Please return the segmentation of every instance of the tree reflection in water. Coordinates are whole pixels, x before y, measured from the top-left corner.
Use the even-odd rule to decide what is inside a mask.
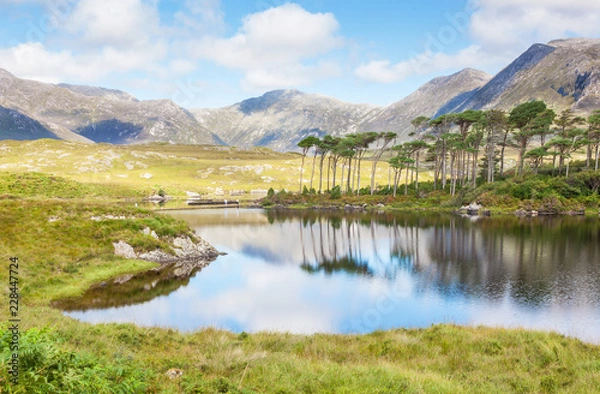
[[[372,214],[364,212],[271,211],[267,214],[270,223],[297,222],[301,249],[301,266],[304,271],[313,274],[324,272],[329,275],[341,273],[394,280],[399,272],[409,272],[416,280],[418,293],[433,289],[447,297],[460,292],[463,296],[500,300],[508,294],[515,302],[524,306],[535,307],[557,302],[564,304],[572,301],[600,304],[600,222],[594,218],[569,217],[551,218],[524,218],[508,217],[472,219],[458,216],[420,213],[386,213]]]

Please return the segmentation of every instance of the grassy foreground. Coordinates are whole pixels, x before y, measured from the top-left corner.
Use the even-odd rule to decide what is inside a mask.
[[[146,270],[154,264],[114,257],[112,242],[123,239],[142,251],[166,246],[140,231],[147,227],[162,236],[173,236],[191,231],[183,223],[128,204],[115,204],[115,198],[132,199],[144,195],[140,188],[106,182],[78,182],[69,177],[13,171],[0,175],[0,258],[3,262],[0,274],[4,304],[0,309],[1,343],[0,393],[384,393],[595,393],[600,385],[600,347],[555,334],[524,331],[440,325],[425,329],[387,331],[360,336],[338,335],[320,335],[305,336],[277,333],[238,334],[210,329],[188,334],[161,328],[142,328],[126,324],[89,325],[66,317],[49,305],[55,299],[79,295],[92,284],[125,273]],[[19,257],[20,317],[20,373],[18,385],[11,385],[8,373],[11,337],[8,327],[8,262],[10,257]],[[165,374],[174,368],[183,371],[181,378],[171,379]],[[103,217],[100,222],[91,217]]]

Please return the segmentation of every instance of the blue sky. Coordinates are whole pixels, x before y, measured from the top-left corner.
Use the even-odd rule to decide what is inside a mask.
[[[600,37],[600,2],[585,0],[396,0],[299,0],[291,2],[272,0],[0,0],[0,67],[20,77],[54,83],[63,82],[94,85],[124,90],[142,99],[168,98],[185,107],[194,108],[226,106],[270,90],[292,88],[334,97],[345,101],[386,105],[401,99],[432,78],[472,67],[494,74],[534,43],[569,37]]]

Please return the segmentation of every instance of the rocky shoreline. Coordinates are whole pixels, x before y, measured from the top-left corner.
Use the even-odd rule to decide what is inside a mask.
[[[132,246],[123,241],[113,243],[115,255],[123,258],[144,260],[159,263],[158,267],[135,274],[122,275],[114,279],[93,285],[80,297],[57,300],[52,303],[57,308],[68,311],[125,306],[145,302],[157,296],[170,294],[178,288],[187,284],[192,276],[209,265],[219,256],[224,254],[219,252],[211,245],[199,237],[186,235],[173,238],[169,243],[174,255],[161,250],[137,253]],[[152,230],[145,228],[144,233],[158,238]]]
[[[199,237],[181,236],[173,239],[171,243],[174,255],[168,253],[162,250],[140,253],[136,253],[132,246],[123,241],[113,243],[115,256],[131,259],[137,259],[159,263],[160,266],[150,270],[150,273],[154,272],[158,274],[167,271],[171,272],[165,279],[181,279],[190,277],[197,271],[206,267],[220,255],[223,255],[211,245]],[[137,277],[146,276],[149,272],[146,272],[134,275],[131,274],[118,277],[112,282],[117,285],[126,283]],[[148,229],[144,230],[154,237],[157,235]]]

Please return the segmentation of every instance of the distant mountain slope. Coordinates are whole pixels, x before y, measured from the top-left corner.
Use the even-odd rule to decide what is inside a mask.
[[[361,121],[365,116],[379,107],[370,105],[345,103],[335,99],[317,95],[303,93],[295,90],[280,90],[269,92],[260,97],[249,99],[229,107],[218,109],[201,109],[192,111],[202,125],[222,138],[227,144],[244,147],[257,146],[263,146],[282,151],[295,149],[297,142],[309,135],[342,134],[358,131],[358,127]]]
[[[494,108],[508,110],[521,103],[532,100],[544,100],[552,108],[559,110],[570,108],[577,112],[588,113],[600,107],[600,39],[567,39],[552,41],[546,45],[542,44],[535,44],[474,94],[472,98],[456,108],[455,112],[467,109],[490,109]]]
[[[25,140],[30,140],[46,138],[58,139],[57,135],[53,133],[36,120],[32,119],[17,111],[0,106],[0,139]]]
[[[245,147],[256,146],[265,146],[277,150],[297,150],[297,142],[309,135],[321,136],[326,134],[341,135],[349,133],[367,131],[397,131],[402,139],[407,139],[411,127],[410,121],[419,115],[433,116],[441,104],[460,98],[465,101],[473,90],[484,85],[492,76],[477,70],[468,69],[447,77],[436,78],[402,101],[384,108],[365,104],[352,104],[319,95],[307,94],[294,90],[282,90],[269,92],[260,97],[252,98],[229,107],[218,109],[200,109],[192,111],[201,124],[218,135],[228,144]]]
[[[37,121],[60,138],[71,140],[89,140],[97,142],[126,143],[159,142],[205,144],[219,144],[220,140],[209,131],[202,127],[191,113],[168,100],[139,101],[129,94],[114,90],[93,87],[69,85],[52,85],[17,78],[0,68],[0,105],[19,112]]]
[[[80,94],[93,97],[102,97],[106,99],[122,100],[127,101],[135,102],[139,102],[139,100],[133,96],[125,92],[118,90],[108,89],[100,87],[89,86],[81,85],[75,85],[62,83],[55,86],[68,89]]]
[[[412,131],[411,120],[419,116],[433,117],[443,108],[449,107],[448,113],[453,108],[470,99],[475,92],[493,77],[488,74],[478,70],[466,69],[449,76],[435,78],[421,87],[415,92],[404,99],[385,108],[374,114],[372,118],[362,120],[360,128],[365,131],[393,131],[399,133],[400,139],[404,140],[408,138],[408,133]]]

